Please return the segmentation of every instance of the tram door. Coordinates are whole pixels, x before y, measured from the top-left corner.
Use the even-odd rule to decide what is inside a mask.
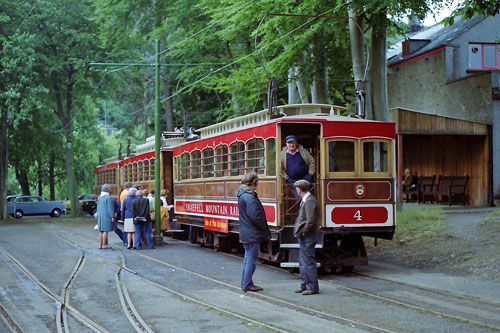
[[[286,148],[286,142],[285,138],[289,135],[294,135],[297,139],[298,145],[301,145],[314,157],[316,169],[313,179],[314,183],[312,192],[319,200],[320,188],[319,176],[320,160],[320,146],[321,126],[318,124],[296,123],[281,123],[279,146],[281,151]],[[280,209],[282,221],[284,221],[284,225],[293,225],[297,216],[300,203],[300,198],[297,198],[285,180],[283,179],[280,193],[282,200]],[[277,162],[281,165],[281,160]]]

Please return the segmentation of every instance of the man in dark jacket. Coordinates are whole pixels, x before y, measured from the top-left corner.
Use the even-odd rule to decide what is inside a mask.
[[[154,248],[152,238],[152,222],[150,216],[149,209],[149,200],[143,197],[143,192],[140,190],[136,192],[137,199],[132,202],[132,211],[134,219],[135,237],[135,249],[140,250],[142,243],[142,233],[144,233],[148,247],[150,249]]]
[[[318,201],[309,191],[311,184],[306,180],[302,180],[297,181],[293,184],[302,200],[300,206],[299,214],[296,220],[294,230],[294,234],[298,239],[300,247],[299,260],[301,286],[294,292],[304,295],[318,294],[319,290],[317,271],[317,266],[315,258],[315,246],[319,236],[318,230],[320,215],[320,207]]]
[[[250,172],[243,179],[239,188],[238,193],[239,225],[239,241],[243,244],[245,251],[242,274],[241,285],[242,290],[246,292],[251,291],[256,292],[264,289],[253,283],[252,277],[256,267],[258,256],[260,243],[270,241],[271,235],[267,223],[265,212],[263,206],[258,197],[255,191],[258,183],[258,175],[254,172]]]

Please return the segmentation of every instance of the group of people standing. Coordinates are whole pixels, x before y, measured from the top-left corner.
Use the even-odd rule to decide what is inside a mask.
[[[315,247],[320,235],[319,231],[320,207],[318,201],[311,192],[315,165],[314,158],[302,146],[297,144],[296,136],[291,135],[286,137],[286,145],[283,149],[281,155],[282,176],[297,198],[301,199],[300,206],[294,228],[294,235],[297,239],[300,246],[299,261],[301,284],[295,292],[304,295],[311,295],[319,293],[319,289],[315,256]],[[264,289],[253,283],[253,277],[256,267],[261,243],[268,242],[271,238],[271,233],[268,226],[265,211],[256,191],[259,180],[258,175],[254,172],[250,172],[245,175],[238,190],[239,228],[239,240],[245,249],[241,281],[241,289],[245,292],[256,292]],[[130,249],[142,249],[142,234],[145,235],[146,243],[149,248],[154,248],[152,240],[152,219],[151,215],[154,205],[154,192],[150,200],[144,197],[144,192],[133,187],[128,182],[120,195],[121,211],[121,217],[124,221],[124,232],[122,236],[123,243]],[[109,184],[103,184],[97,207],[98,225],[100,233],[100,248],[110,248],[107,244],[107,235],[109,231],[116,230],[117,217],[116,210],[116,204],[110,194],[110,188]],[[163,217],[168,216],[166,199],[167,191],[162,189],[162,205],[161,209],[163,230]]]
[[[152,237],[154,216],[154,190],[149,193],[147,197],[145,191],[131,185],[131,183],[127,182],[124,189],[121,193],[118,201],[110,195],[110,184],[103,185],[97,204],[97,211],[98,229],[100,232],[100,249],[105,249],[112,248],[107,244],[108,232],[115,231],[128,249],[141,249],[144,240],[149,248],[154,248]],[[168,226],[168,207],[166,199],[169,191],[165,189],[161,191],[160,201],[161,225],[161,231],[167,230]],[[122,218],[124,225],[124,230],[123,232],[118,228],[117,223]]]

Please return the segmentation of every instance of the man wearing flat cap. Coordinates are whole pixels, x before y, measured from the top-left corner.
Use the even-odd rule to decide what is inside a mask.
[[[311,154],[301,145],[297,143],[297,138],[293,135],[286,136],[286,147],[283,148],[281,154],[281,160],[282,176],[289,185],[296,197],[299,197],[293,184],[298,180],[304,179],[313,184],[313,177],[316,168],[315,161]]]
[[[300,287],[295,292],[304,295],[311,295],[319,293],[319,289],[317,273],[317,263],[315,257],[315,246],[321,234],[318,232],[320,216],[320,206],[317,200],[309,191],[311,184],[306,180],[298,180],[293,185],[301,198],[299,213],[296,220],[294,228],[294,235],[298,240],[300,248],[299,257],[300,278],[301,282]]]

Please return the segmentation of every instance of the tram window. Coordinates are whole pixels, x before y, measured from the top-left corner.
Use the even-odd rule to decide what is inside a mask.
[[[363,142],[363,152],[364,172],[389,172],[388,159],[388,146],[387,142],[375,141]]]
[[[225,176],[227,175],[228,167],[228,147],[225,145],[221,145],[216,148],[216,176],[219,177]]]
[[[132,180],[132,165],[130,164],[128,164],[127,169],[127,174],[128,178],[127,178],[130,183]]]
[[[230,155],[231,159],[230,166],[231,164],[230,175],[232,176],[243,175],[245,172],[245,144],[242,142],[236,142],[230,145]]]
[[[154,158],[150,160],[149,177],[150,180],[154,180],[155,178],[155,160]]]
[[[191,153],[191,165],[190,170],[191,178],[200,178],[201,176],[201,152],[198,150],[196,150]]]
[[[276,140],[275,138],[271,138],[266,140],[266,151],[265,149],[266,156],[265,160],[266,166],[266,174],[269,176],[275,176],[276,174]]]
[[[189,171],[190,157],[189,153],[184,153],[181,155],[181,159],[180,163],[181,167],[180,175],[180,179],[188,179],[189,177]]]
[[[149,181],[149,160],[145,160],[144,162],[143,169],[143,180],[147,181],[148,179]]]
[[[353,141],[331,141],[328,146],[329,150],[329,172],[355,172],[355,145]]]
[[[214,175],[214,149],[212,148],[206,148],[203,152],[203,158],[202,162],[203,170],[203,176],[204,178],[209,177],[213,177]]]
[[[114,169],[112,171],[113,182],[111,183],[115,184],[116,182],[116,171],[118,170]]]
[[[262,139],[253,139],[247,143],[247,170],[254,171],[260,174],[264,174],[264,144]]]
[[[137,181],[137,163],[133,163],[132,172],[132,180],[133,182]]]
[[[138,166],[138,181],[142,181],[143,179],[143,161],[139,161]]]

